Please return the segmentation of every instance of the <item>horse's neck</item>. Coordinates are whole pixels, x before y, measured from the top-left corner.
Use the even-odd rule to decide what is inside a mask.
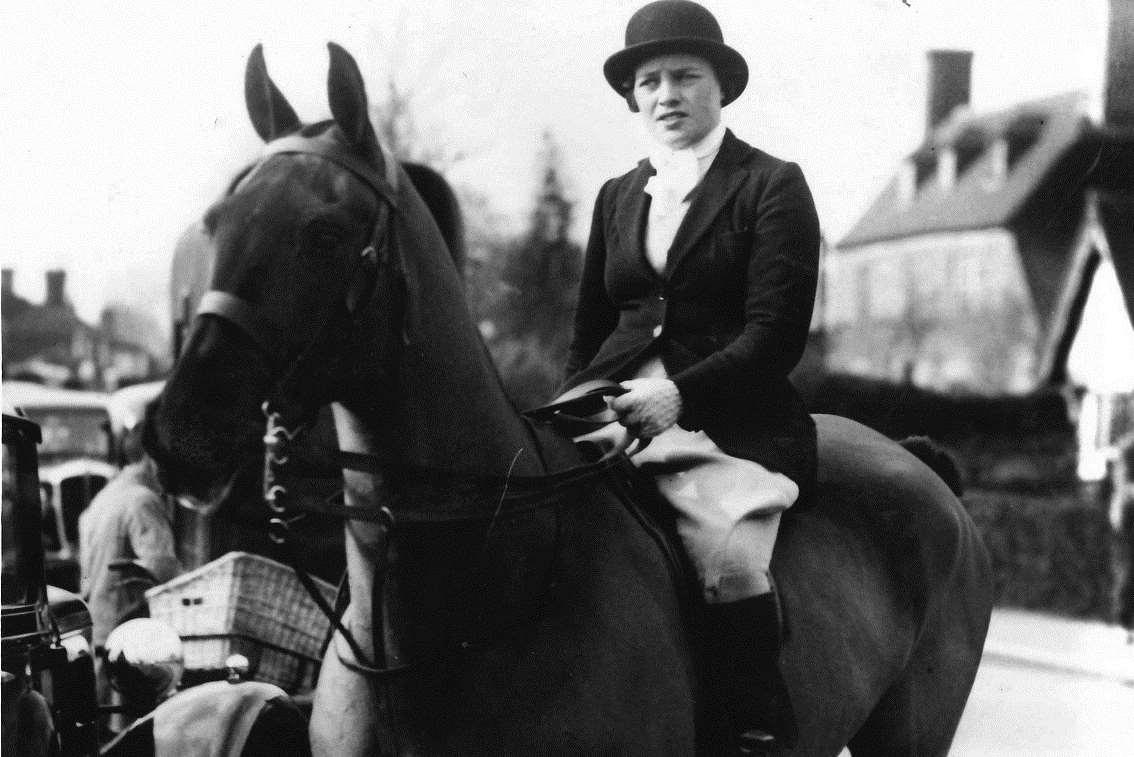
[[[373,421],[382,431],[381,445],[393,460],[427,468],[480,475],[539,474],[543,467],[531,433],[509,401],[466,305],[464,288],[435,224],[428,222],[428,211],[416,192],[406,191],[395,219],[397,240],[401,247],[407,297],[403,329],[407,342],[397,363],[392,396],[383,398],[387,413]]]

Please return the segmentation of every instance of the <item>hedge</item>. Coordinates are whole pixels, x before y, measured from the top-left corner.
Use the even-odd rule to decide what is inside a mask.
[[[1091,497],[1075,491],[1054,492],[1043,494],[984,489],[975,489],[964,493],[963,501],[981,532],[992,561],[996,601],[1000,605],[1112,621],[1113,564],[1117,557],[1111,528],[1105,514]]]

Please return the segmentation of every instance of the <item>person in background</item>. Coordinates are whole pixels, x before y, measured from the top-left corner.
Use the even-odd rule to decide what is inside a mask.
[[[710,680],[721,689],[723,706],[741,750],[796,741],[795,718],[778,663],[783,631],[781,609],[769,569],[781,514],[813,486],[816,463],[816,427],[787,377],[803,353],[816,293],[820,237],[814,201],[800,168],[744,143],[721,123],[721,109],[739,98],[749,79],[745,58],[724,43],[719,23],[707,9],[687,0],[658,0],[639,9],[627,23],[624,48],[605,61],[604,78],[637,116],[649,137],[649,157],[628,173],[604,183],[596,201],[579,294],[564,390],[598,378],[619,381],[627,392],[609,402],[621,418],[611,431],[653,441],[631,459],[650,474],[675,511],[677,529],[701,583]]]
[[[81,595],[87,602],[92,616],[96,674],[100,702],[109,703],[114,698],[103,667],[105,640],[113,629],[127,620],[147,615],[144,593],[146,589],[174,578],[181,571],[175,548],[172,499],[164,494],[158,480],[154,461],[140,452],[140,445],[130,444],[125,447],[134,451],[135,456],[95,497],[79,519],[79,535]],[[140,433],[140,423],[128,433]]]

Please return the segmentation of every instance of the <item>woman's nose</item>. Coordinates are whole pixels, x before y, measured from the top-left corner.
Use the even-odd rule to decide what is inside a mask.
[[[667,78],[663,78],[659,83],[658,92],[658,98],[661,103],[671,103],[677,99],[677,88],[673,82]]]

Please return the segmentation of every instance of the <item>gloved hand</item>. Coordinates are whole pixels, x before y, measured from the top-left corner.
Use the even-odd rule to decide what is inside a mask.
[[[681,415],[683,405],[680,393],[674,382],[666,378],[642,378],[620,382],[629,391],[611,400],[610,407],[620,415],[619,421],[634,435],[646,439],[656,437],[673,426]]]

